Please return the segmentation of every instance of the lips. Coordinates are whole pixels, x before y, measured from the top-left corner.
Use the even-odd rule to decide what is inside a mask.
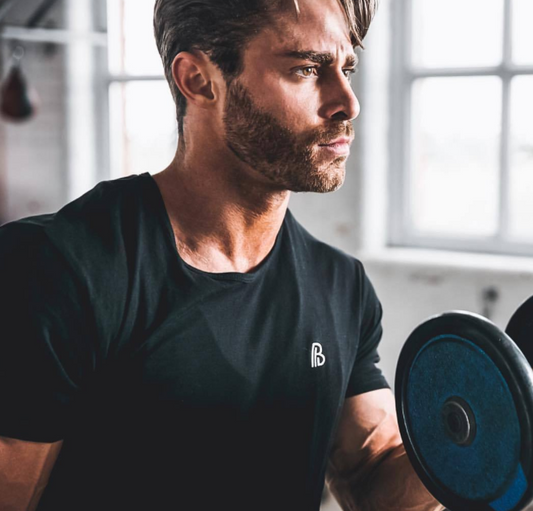
[[[345,156],[349,155],[350,151],[350,144],[352,140],[347,137],[341,137],[334,140],[327,144],[319,144],[318,146],[321,151],[325,151],[331,155],[338,156]]]
[[[327,146],[346,145],[350,145],[352,140],[350,138],[346,137],[340,137],[326,144],[318,144],[321,146]]]

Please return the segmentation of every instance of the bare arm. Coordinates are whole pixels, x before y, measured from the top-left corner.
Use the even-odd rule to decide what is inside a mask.
[[[35,510],[48,481],[49,477],[62,445],[62,441],[51,443],[45,443],[29,442],[0,436],[0,511],[31,511]]]
[[[398,427],[393,393],[387,389],[381,389],[346,399],[336,438],[329,459],[326,483],[344,511],[440,511],[445,509],[427,491],[413,469],[404,449]]]

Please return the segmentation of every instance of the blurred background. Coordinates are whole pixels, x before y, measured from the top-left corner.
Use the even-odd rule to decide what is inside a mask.
[[[346,183],[340,191],[327,195],[293,194],[290,207],[298,219],[317,237],[362,259],[384,306],[384,336],[381,347],[382,368],[392,385],[399,348],[416,325],[429,316],[449,309],[462,309],[484,314],[503,328],[518,305],[533,292],[533,0],[380,0],[379,10],[368,35],[353,86],[363,108],[355,123],[356,138],[348,165]],[[0,0],[0,223],[55,210],[101,181],[139,173],[161,171],[172,160],[177,142],[175,110],[152,34],[153,0]],[[329,501],[324,509],[338,509]]]

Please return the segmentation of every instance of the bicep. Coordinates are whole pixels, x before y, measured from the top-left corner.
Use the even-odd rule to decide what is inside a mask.
[[[0,511],[6,509],[14,511],[30,511],[36,509],[37,505],[51,474],[52,469],[62,446],[62,441],[51,443],[30,442],[6,437],[0,437],[0,493],[2,500]]]
[[[380,460],[402,444],[397,421],[394,396],[390,389],[380,389],[351,397],[346,399],[329,459],[327,476],[330,483],[333,479],[348,479],[356,478],[361,481]]]

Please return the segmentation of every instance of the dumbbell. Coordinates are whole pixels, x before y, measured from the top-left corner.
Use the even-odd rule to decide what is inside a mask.
[[[512,317],[504,332],[486,318],[472,313],[454,311],[430,318],[415,329],[402,348],[395,377],[396,404],[400,430],[409,459],[422,481],[435,498],[451,511],[518,511],[524,509],[533,499],[533,296],[523,303]]]

